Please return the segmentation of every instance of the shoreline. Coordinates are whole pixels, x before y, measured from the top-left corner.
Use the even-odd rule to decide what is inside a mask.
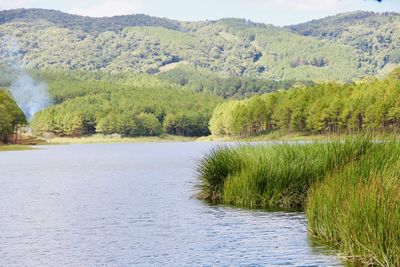
[[[192,137],[169,135],[154,136],[132,137],[111,136],[96,134],[91,136],[73,137],[55,137],[50,139],[44,140],[35,145],[0,145],[0,151],[8,151],[31,150],[40,145],[61,145],[84,144],[111,144],[148,143],[179,142],[239,142],[260,142],[276,141],[280,142],[293,141],[315,141],[336,140],[342,138],[366,136],[363,134],[343,134],[315,135],[271,133],[255,136],[246,137],[236,136],[218,136],[212,135],[200,137]],[[396,134],[377,134],[371,135],[374,139],[385,140],[396,140],[400,139],[400,135]]]
[[[189,142],[196,141],[197,137],[189,137],[166,135],[162,136],[146,137],[119,137],[99,135],[91,135],[93,136],[75,137],[57,137],[47,140],[44,145],[58,145],[81,144],[109,144],[118,143],[122,144],[127,143],[141,143],[174,142]]]
[[[0,152],[17,151],[35,150],[39,149],[34,147],[35,146],[25,145],[0,145]]]
[[[197,141],[218,142],[255,142],[278,141],[315,141],[336,140],[342,138],[351,138],[363,136],[370,136],[375,139],[384,140],[393,140],[400,139],[400,134],[387,134],[389,133],[371,134],[369,135],[365,133],[339,134],[320,134],[316,135],[292,134],[268,133],[270,134],[266,134],[255,136],[244,137],[236,136],[218,136],[212,135],[204,137],[200,137]]]
[[[91,136],[73,137],[56,137],[46,140],[42,145],[58,145],[81,144],[100,144],[127,143],[125,144],[134,143],[151,143],[174,142],[255,142],[278,141],[312,141],[327,140],[336,138],[339,136],[317,135],[312,135],[308,136],[304,135],[284,135],[277,137],[271,134],[251,137],[227,136],[214,136],[212,135],[200,137],[192,137],[168,135],[156,136],[130,137],[120,137],[101,135],[96,135]]]

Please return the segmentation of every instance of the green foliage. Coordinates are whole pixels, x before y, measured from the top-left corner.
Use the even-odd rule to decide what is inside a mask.
[[[14,132],[17,125],[25,124],[26,120],[24,115],[20,108],[19,108],[15,102],[5,89],[0,88],[0,143],[6,143],[10,134]]]
[[[55,104],[64,104],[56,109],[51,107],[38,115],[41,120],[34,120],[32,125],[38,133],[51,132],[60,135],[78,136],[100,132],[106,134],[118,133],[127,136],[135,136],[143,134],[143,130],[136,129],[141,123],[138,116],[141,112],[155,115],[162,126],[162,132],[187,136],[201,136],[209,134],[208,123],[211,111],[216,104],[221,102],[220,98],[208,94],[214,94],[240,98],[244,96],[262,93],[263,90],[274,91],[280,88],[286,89],[292,86],[300,86],[301,82],[287,81],[277,82],[253,78],[223,78],[205,71],[198,73],[192,68],[185,66],[159,76],[144,74],[125,73],[113,74],[101,72],[48,70],[44,71],[30,70],[30,74],[37,80],[47,82],[49,93]],[[125,111],[120,111],[121,107],[116,103],[120,101],[124,104],[133,94],[125,99],[121,96],[113,100],[112,105],[107,102],[105,111],[101,111],[94,105],[105,92],[109,93],[118,91],[118,87],[128,91],[128,88],[135,88],[144,93],[140,97],[137,91],[137,98],[151,99],[151,107],[138,107],[132,103],[125,106]],[[173,106],[176,99],[167,95],[177,93],[193,97],[198,96],[199,102],[190,99],[189,103],[177,105],[175,110],[167,114],[162,105]],[[70,99],[74,103],[81,101],[76,99],[88,99],[88,96],[96,96],[96,100],[89,104],[87,109],[80,109],[79,105],[68,104]],[[180,73],[176,70],[184,70],[188,84],[180,84],[173,73]],[[159,135],[160,131],[156,126],[145,135]],[[10,85],[11,76],[0,80],[4,85]],[[192,89],[208,83],[208,87],[200,90]],[[166,97],[174,102],[168,104]],[[215,100],[204,100],[206,104],[202,104],[203,99],[211,99]],[[171,91],[164,96],[162,92]],[[102,105],[108,98],[98,105]],[[312,84],[310,81],[303,84]],[[157,101],[161,99],[159,103],[152,103]],[[195,102],[191,107],[190,102]],[[149,94],[153,94],[150,98]]]
[[[188,136],[200,136],[209,134],[208,123],[213,109],[222,100],[217,97],[200,93],[196,93],[180,88],[174,88],[169,85],[164,87],[162,82],[151,76],[145,75],[141,79],[130,85],[131,78],[108,76],[102,77],[99,73],[76,75],[74,79],[68,74],[62,74],[55,72],[36,73],[37,77],[43,78],[49,82],[49,90],[51,95],[55,100],[57,104],[37,113],[31,124],[36,134],[51,133],[61,136],[75,136],[88,135],[96,133],[111,134],[119,134],[123,136],[158,136],[164,132],[172,134]],[[99,80],[91,80],[90,75],[96,76]],[[106,81],[125,81],[122,83],[111,83]],[[139,86],[144,83],[148,86]]]
[[[181,22],[141,15],[123,16],[108,18],[92,18],[77,16],[49,10],[23,9],[0,12],[0,50],[4,49],[10,35],[16,39],[25,64],[30,69],[44,69],[55,68],[67,70],[85,70],[118,73],[130,72],[156,74],[170,71],[181,66],[189,66],[200,72],[204,70],[225,77],[260,77],[271,80],[313,80],[348,81],[356,79],[366,74],[376,74],[400,62],[398,38],[399,34],[399,15],[374,14],[355,16],[348,14],[325,19],[336,23],[329,24],[323,20],[295,26],[290,29],[259,24],[237,19],[201,22]],[[236,91],[244,90],[240,95],[250,94],[255,91],[265,92],[275,86],[274,82],[266,83],[266,88],[257,85],[257,89],[250,89],[254,83],[249,78],[250,85],[236,87],[237,81],[233,80],[226,83],[233,85],[214,93],[225,96],[235,95]],[[188,84],[191,88],[206,91],[210,88],[209,84],[217,81]],[[331,29],[326,25],[331,25],[335,34],[331,34]]]
[[[340,45],[330,42],[324,42],[311,38],[295,34],[285,29],[276,27],[269,25],[257,24],[243,20],[231,19],[220,21],[226,31],[235,36],[239,36],[247,45],[255,47],[258,55],[255,59],[255,65],[265,69],[265,76],[277,80],[287,79],[328,80],[336,80],[347,81],[352,80],[360,75],[363,72],[357,68],[357,55],[355,50],[351,46]]]
[[[282,80],[282,81],[246,77],[242,78],[236,77],[230,77],[224,78],[214,74],[209,71],[202,69],[197,69],[189,65],[181,65],[167,72],[160,73],[158,77],[162,80],[181,85],[195,92],[206,92],[227,98],[245,98],[260,94],[272,92],[281,89],[288,89],[294,87],[298,87],[306,85],[309,86],[315,84],[311,81]]]
[[[13,10],[5,10],[0,12],[0,24],[10,23],[11,22],[21,20],[27,20],[31,21],[38,20],[46,20],[57,26],[71,29],[72,30],[81,30],[86,32],[97,33],[108,31],[117,31],[129,26],[158,26],[177,30],[181,28],[181,26],[179,22],[167,19],[153,17],[141,14],[120,16],[111,17],[95,18],[84,16],[73,15],[54,10],[36,9],[15,9]]]
[[[312,185],[307,202],[307,213],[310,232],[317,238],[331,243],[346,255],[355,256],[355,260],[365,265],[384,266],[400,266],[400,158],[400,147],[398,142],[389,142],[373,146],[359,159],[355,160],[344,166],[339,166],[337,170],[326,176],[323,181]]]
[[[210,121],[210,129],[213,135],[239,135],[246,136],[259,134],[272,131],[281,131],[289,133],[322,134],[367,131],[397,132],[400,127],[400,80],[390,78],[385,80],[343,85],[332,83],[266,94],[245,100],[224,102],[217,106]]]
[[[344,164],[364,153],[371,144],[368,139],[361,138],[360,140],[350,139],[324,143],[300,144],[250,145],[235,147],[224,147],[211,151],[199,164],[198,171],[201,181],[201,190],[200,194],[202,198],[223,203],[246,207],[272,208],[276,207],[285,208],[302,207],[305,203],[308,189],[310,185],[322,179],[324,175],[335,168]]]
[[[180,112],[176,114],[168,114],[165,118],[164,125],[164,129],[166,133],[175,135],[190,136],[206,136],[210,134],[208,127],[208,123],[210,116],[206,115],[196,112],[192,112],[186,113]]]
[[[96,71],[63,71],[52,69],[48,69],[44,71],[30,70],[29,72],[37,81],[45,81],[49,86],[49,90],[55,103],[61,103],[67,99],[85,95],[100,89],[99,86],[104,86],[112,84],[122,84],[139,87],[145,87],[182,88],[190,90],[194,92],[203,92],[220,96],[227,98],[243,98],[265,93],[272,92],[282,89],[289,89],[295,87],[310,86],[315,84],[311,81],[298,81],[292,80],[278,81],[268,80],[260,78],[240,78],[236,77],[224,78],[205,70],[196,69],[187,65],[182,65],[173,70],[156,75],[152,75],[141,73],[124,73],[114,74]],[[11,76],[7,74],[7,77],[0,77],[0,84],[9,87]],[[71,83],[80,82],[80,87],[70,87]],[[106,82],[99,85],[98,81]]]
[[[400,53],[399,49],[400,43],[400,17],[398,13],[387,13],[377,14],[373,12],[365,12],[357,11],[338,15],[317,20],[289,27],[292,31],[303,35],[316,37],[322,40],[328,40],[340,44],[349,45],[357,49],[358,57],[358,67],[362,69],[368,74],[376,74],[386,66],[400,63]]]

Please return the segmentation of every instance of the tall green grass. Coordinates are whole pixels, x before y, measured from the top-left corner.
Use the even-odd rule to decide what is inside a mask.
[[[329,174],[324,180],[315,184],[309,192],[306,209],[309,223],[310,233],[319,239],[328,241],[336,246],[339,250],[358,261],[366,265],[395,266],[400,266],[400,144],[392,142],[373,145],[366,154],[357,161],[353,161]]]
[[[309,143],[298,143],[292,144],[288,143],[271,145],[243,145],[236,147],[221,147],[213,150],[199,163],[198,171],[201,182],[200,198],[216,202],[246,207],[257,207],[266,208],[277,207],[286,208],[303,207],[310,186],[324,177],[325,174],[337,166],[340,166],[358,158],[365,153],[372,144],[367,138],[357,139],[339,140],[331,142]]]
[[[400,144],[395,142],[372,142],[368,136],[327,142],[294,144],[285,143],[272,145],[245,145],[234,147],[221,147],[213,150],[199,163],[198,170],[201,181],[199,197],[214,202],[252,208],[305,208],[308,216],[310,233],[316,238],[330,242],[343,253],[365,264],[374,264],[384,266],[400,266]]]

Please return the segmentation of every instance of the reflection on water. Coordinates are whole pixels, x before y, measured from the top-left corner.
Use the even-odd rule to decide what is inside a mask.
[[[151,144],[76,145],[66,146],[51,146],[41,150],[0,153],[0,266],[144,266],[155,265],[178,266],[208,265],[217,266],[237,265],[298,266],[341,266],[339,260],[322,249],[311,245],[307,237],[305,215],[298,212],[268,212],[256,210],[245,210],[219,206],[210,206],[193,198],[196,182],[194,166],[196,161],[214,145],[206,143],[155,143]]]

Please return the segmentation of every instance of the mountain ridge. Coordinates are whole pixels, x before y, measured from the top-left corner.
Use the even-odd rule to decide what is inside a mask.
[[[359,10],[339,13],[329,16],[289,25],[279,26],[272,23],[261,22],[253,21],[249,19],[236,17],[225,17],[218,19],[211,19],[191,21],[187,20],[180,20],[164,17],[159,17],[141,13],[135,13],[123,15],[108,16],[96,17],[74,14],[54,9],[34,8],[18,8],[14,9],[0,10],[0,25],[16,19],[25,18],[38,18],[42,15],[50,14],[57,15],[66,15],[71,18],[80,19],[87,19],[95,21],[114,19],[122,19],[145,17],[159,20],[160,21],[166,21],[173,22],[178,24],[183,23],[209,23],[232,19],[235,20],[246,21],[255,25],[273,26],[279,28],[290,28],[295,26],[317,22],[336,17],[350,17],[357,14],[361,18],[370,17],[375,15],[382,16],[399,16],[400,12],[379,12]],[[146,26],[144,25],[129,25],[132,26]],[[17,16],[10,19],[9,16]]]
[[[173,71],[176,66],[185,64],[212,72],[224,77],[258,77],[275,80],[290,79],[302,79],[348,81],[367,75],[376,75],[391,69],[400,62],[400,44],[397,40],[400,35],[400,13],[380,13],[359,11],[341,14],[290,26],[281,27],[268,24],[253,22],[245,19],[229,18],[209,21],[189,22],[154,17],[142,14],[97,18],[74,15],[53,10],[39,9],[15,9],[0,12],[1,51],[6,49],[5,36],[11,36],[16,39],[22,53],[22,59],[28,68],[46,69],[46,68],[94,70],[117,73],[122,72],[138,72],[157,74],[165,70]],[[354,20],[357,27],[364,29],[354,38],[345,33],[354,28]]]

